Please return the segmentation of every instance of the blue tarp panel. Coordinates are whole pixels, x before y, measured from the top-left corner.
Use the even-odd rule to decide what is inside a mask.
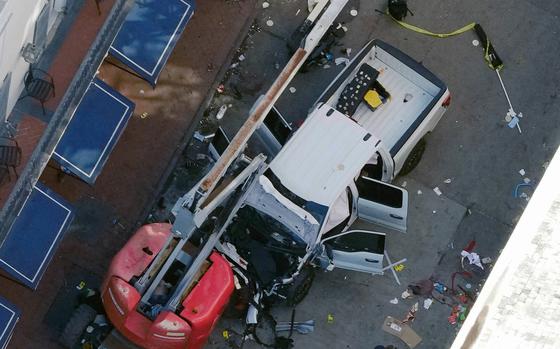
[[[65,200],[42,184],[37,182],[10,229],[0,249],[0,267],[16,280],[35,290],[57,247],[73,217],[73,209]]]
[[[111,152],[122,133],[134,109],[133,103],[99,79],[94,79],[89,86],[72,117],[52,156],[62,167],[71,172],[89,184],[93,184],[100,173]]]
[[[160,72],[163,68],[194,11],[194,0],[136,0],[112,44],[109,50],[110,54],[129,67],[155,87]]]
[[[6,300],[0,296],[0,348],[4,349],[7,348],[8,343],[10,339],[14,328],[19,318],[19,311],[16,307]]]

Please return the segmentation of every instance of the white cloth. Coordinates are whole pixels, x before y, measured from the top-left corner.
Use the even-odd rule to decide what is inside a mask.
[[[466,257],[471,265],[473,264],[481,268],[482,269],[484,269],[480,259],[480,256],[476,253],[473,252],[471,253],[468,252],[464,250],[460,253],[462,257]]]

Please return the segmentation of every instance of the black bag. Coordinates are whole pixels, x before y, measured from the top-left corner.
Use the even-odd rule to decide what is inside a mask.
[[[401,21],[402,20],[406,17],[409,10],[407,6],[407,1],[405,0],[388,0],[388,10],[390,15],[397,20]]]

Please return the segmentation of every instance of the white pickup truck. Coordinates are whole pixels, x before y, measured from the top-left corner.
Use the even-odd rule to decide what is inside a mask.
[[[407,174],[418,164],[425,148],[424,136],[433,130],[449,105],[451,96],[445,84],[425,67],[399,50],[379,40],[372,40],[362,49],[326,89],[315,104],[314,108],[326,104],[344,114],[381,141],[376,146],[377,150],[367,162],[365,170],[371,178],[389,182],[399,174]],[[287,140],[292,129],[277,109],[273,109],[255,135],[265,144],[265,150],[269,158],[277,153]]]
[[[271,161],[266,165],[261,165],[244,187],[246,191],[241,195],[239,209],[225,225],[221,252],[235,259],[240,255],[266,295],[288,300],[293,303],[300,301],[309,289],[313,276],[311,264],[329,269],[335,267],[381,275],[389,266],[384,265],[385,249],[385,233],[360,230],[349,230],[352,223],[359,218],[393,230],[407,232],[408,193],[402,188],[388,184],[399,172],[409,171],[417,164],[424,147],[423,137],[435,127],[449,104],[450,95],[445,85],[424,67],[398,50],[380,41],[372,41],[365,46],[324,92],[300,128],[293,130],[276,108],[272,110],[256,133],[264,145]],[[195,194],[191,193],[185,196],[186,201]]]

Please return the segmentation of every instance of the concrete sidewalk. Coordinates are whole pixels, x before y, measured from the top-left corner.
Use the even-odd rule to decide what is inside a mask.
[[[154,90],[144,81],[104,63],[98,76],[136,103],[135,112],[99,178],[93,187],[69,176],[60,177],[55,168],[47,167],[39,180],[70,201],[76,207],[76,217],[36,291],[31,291],[7,279],[1,281],[2,294],[23,311],[9,348],[58,348],[56,340],[77,301],[76,285],[82,280],[92,287],[98,287],[112,256],[125,242],[138,224],[142,222],[146,206],[153,202],[163,177],[175,156],[181,153],[184,140],[202,104],[220,72],[219,67],[229,60],[231,50],[252,17],[256,1],[230,2],[215,0],[197,3],[197,10],[188,25],[160,78],[157,86]],[[76,47],[86,44],[87,25],[95,26],[79,14],[48,71],[57,76],[57,98],[63,96],[65,88],[74,76],[65,69],[65,64],[75,62],[71,55],[83,52]],[[95,10],[95,3],[87,1],[82,11]],[[55,109],[58,101],[53,99],[48,105],[49,109]],[[107,13],[109,9],[102,9],[102,13]],[[107,6],[107,0],[102,5]]]

